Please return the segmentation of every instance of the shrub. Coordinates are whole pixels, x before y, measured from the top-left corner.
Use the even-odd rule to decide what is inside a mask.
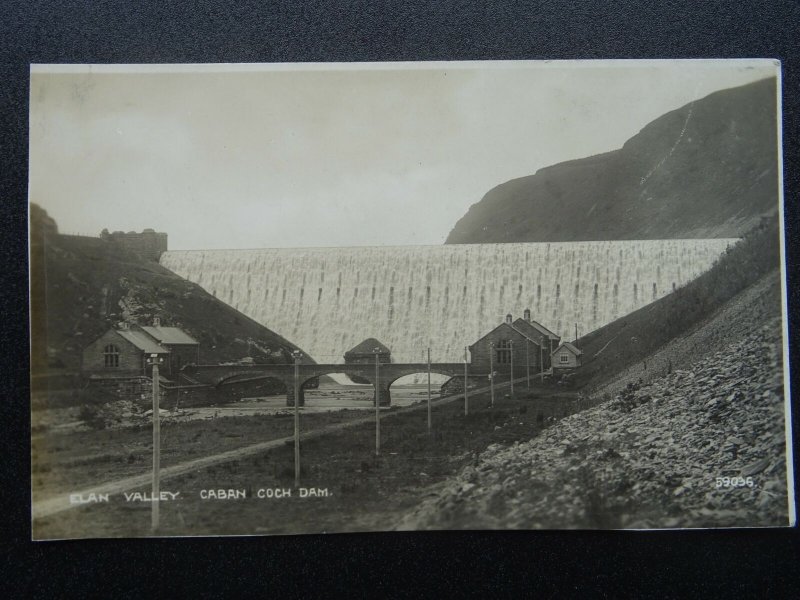
[[[107,428],[108,423],[101,410],[96,405],[84,404],[79,413],[79,418],[89,427],[96,430],[101,430]]]

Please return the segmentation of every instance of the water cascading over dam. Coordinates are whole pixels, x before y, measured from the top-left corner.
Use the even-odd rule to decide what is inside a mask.
[[[301,347],[319,362],[343,362],[343,353],[368,337],[375,337],[391,349],[394,362],[423,362],[429,346],[433,362],[463,361],[464,348],[498,325],[509,312],[516,318],[530,307],[532,318],[568,340],[573,340],[576,322],[580,336],[664,296],[706,270],[734,239],[679,240],[482,244],[426,246],[169,251],[162,255],[161,264]]]

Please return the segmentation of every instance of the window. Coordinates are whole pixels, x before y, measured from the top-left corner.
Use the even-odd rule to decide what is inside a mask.
[[[104,351],[104,367],[109,368],[115,368],[119,367],[119,348],[112,344],[110,344],[105,346]]]
[[[511,364],[511,340],[503,340],[499,340],[497,347],[496,354],[497,362],[500,364]]]
[[[569,355],[565,353],[561,353],[563,354],[560,354],[560,362],[563,363],[568,363],[569,361]]]

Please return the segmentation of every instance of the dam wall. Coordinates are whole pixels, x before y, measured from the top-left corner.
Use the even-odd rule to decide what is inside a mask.
[[[735,239],[669,240],[483,244],[425,246],[166,251],[159,263],[306,350],[317,362],[343,362],[343,353],[368,337],[375,337],[391,349],[394,362],[424,362],[428,346],[434,363],[464,360],[464,348],[501,323],[508,312],[516,318],[530,307],[532,318],[570,341],[575,338],[575,324],[581,336],[672,292],[708,269]]]

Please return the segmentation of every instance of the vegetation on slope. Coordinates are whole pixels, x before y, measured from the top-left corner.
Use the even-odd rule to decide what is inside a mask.
[[[778,177],[776,106],[776,79],[770,78],[744,86],[720,91],[657,118],[616,151],[543,168],[535,174],[506,182],[491,190],[460,219],[448,237],[446,243],[527,242],[722,237],[739,237],[757,223],[761,215],[776,214]]]
[[[201,362],[210,363],[229,361],[251,356],[257,362],[288,362],[290,354],[297,346],[210,295],[197,285],[183,279],[155,262],[145,260],[115,244],[98,238],[58,235],[55,224],[41,208],[31,205],[31,263],[32,373],[60,371],[73,372],[79,370],[82,349],[109,328],[123,322],[147,325],[157,316],[163,325],[180,327],[199,341]]]

